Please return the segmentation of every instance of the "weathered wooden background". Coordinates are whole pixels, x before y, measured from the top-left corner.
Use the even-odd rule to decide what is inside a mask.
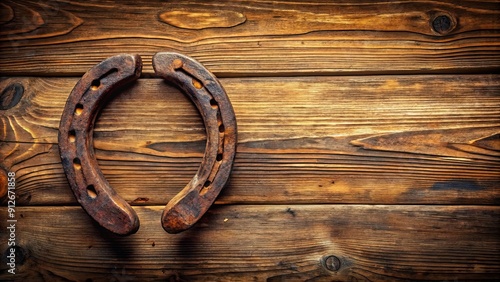
[[[495,280],[500,278],[500,1],[227,1],[186,1],[181,4],[155,1],[85,1],[1,1],[0,6],[0,94],[0,194],[3,204],[0,215],[0,280],[37,281],[302,281]],[[77,204],[67,184],[58,155],[57,130],[66,98],[81,75],[98,62],[117,53],[138,53],[144,58],[144,77],[120,92],[106,106],[96,124],[95,145],[97,158],[105,176],[120,195],[133,204],[141,220],[140,232],[128,237],[116,237],[99,228]],[[197,227],[177,235],[166,234],[160,226],[160,213],[169,199],[184,187],[197,170],[206,144],[203,124],[195,108],[181,92],[152,75],[151,56],[158,51],[176,51],[196,58],[220,78],[235,108],[240,134],[232,180]],[[7,272],[7,172],[16,172],[16,276]]]

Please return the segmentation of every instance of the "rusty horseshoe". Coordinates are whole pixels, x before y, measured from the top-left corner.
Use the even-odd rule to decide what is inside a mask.
[[[127,235],[135,233],[139,228],[139,218],[130,205],[114,191],[102,173],[95,158],[93,144],[93,129],[95,120],[103,105],[116,89],[139,78],[142,70],[142,61],[139,55],[122,54],[107,59],[90,69],[78,82],[68,97],[61,119],[58,140],[61,159],[66,177],[77,200],[88,214],[104,228],[116,234]],[[157,53],[153,58],[153,66],[156,74],[183,90],[196,106],[204,121],[207,137],[205,153],[198,171],[191,180],[166,206],[161,219],[162,226],[169,233],[179,233],[192,227],[204,214],[212,204],[228,180],[231,172],[236,150],[237,130],[235,114],[229,99],[217,78],[199,63],[189,57],[175,53]]]

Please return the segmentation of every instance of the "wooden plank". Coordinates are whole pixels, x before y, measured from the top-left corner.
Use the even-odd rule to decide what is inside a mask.
[[[500,80],[497,75],[435,76],[310,77],[294,78],[235,78],[221,80],[235,108],[239,131],[239,142],[235,165],[229,185],[221,194],[218,203],[345,203],[394,204],[398,203],[465,204],[496,204],[500,202],[499,183]],[[104,174],[114,188],[130,202],[136,204],[163,205],[187,184],[198,168],[204,149],[205,137],[203,124],[195,108],[183,94],[158,79],[140,79],[137,83],[121,91],[104,109],[96,125],[95,139],[96,155]],[[24,95],[17,106],[0,112],[1,131],[0,164],[6,171],[14,171],[17,175],[19,204],[54,205],[75,203],[62,170],[56,142],[59,119],[67,96],[75,82],[75,78],[22,78],[3,79],[0,90],[17,83],[24,86]]]
[[[80,207],[18,207],[16,213],[17,275],[13,276],[6,272],[6,263],[1,264],[0,279],[60,281],[106,281],[114,280],[169,281],[307,281],[357,281],[462,280],[500,279],[500,247],[498,240],[500,233],[500,207],[458,206],[372,206],[352,205],[238,206],[213,206],[207,215],[191,230],[175,235],[165,233],[160,224],[161,207],[135,207],[142,222],[139,232],[127,237],[114,236],[96,226]],[[322,264],[322,258],[335,255],[341,261],[338,271],[329,271]],[[1,232],[1,251],[6,250],[7,232]],[[6,220],[0,220],[0,229],[6,230]],[[6,208],[0,208],[1,214],[6,214]]]
[[[158,51],[178,51],[196,58],[219,76],[266,76],[306,74],[412,73],[463,72],[493,71],[500,66],[499,29],[500,6],[498,1],[400,1],[396,4],[386,1],[361,2],[352,0],[336,1],[227,1],[223,2],[191,1],[180,3],[160,1],[122,1],[118,2],[84,1],[3,1],[1,5],[0,72],[5,75],[80,75],[92,66],[105,58],[118,53],[139,53],[145,60],[145,73],[152,73],[151,56]]]

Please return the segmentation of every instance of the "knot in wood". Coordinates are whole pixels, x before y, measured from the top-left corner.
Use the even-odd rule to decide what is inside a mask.
[[[444,35],[450,33],[455,27],[456,26],[456,22],[453,17],[447,14],[441,14],[443,13],[436,15],[433,19],[431,23],[432,29],[437,33],[441,35]]]
[[[22,84],[17,83],[13,83],[8,86],[1,92],[0,97],[0,110],[7,110],[14,107],[15,106],[19,103],[24,93],[24,88]]]
[[[333,255],[332,255],[325,257],[323,261],[324,261],[324,267],[330,271],[337,271],[339,270],[341,266],[341,262],[339,258]]]

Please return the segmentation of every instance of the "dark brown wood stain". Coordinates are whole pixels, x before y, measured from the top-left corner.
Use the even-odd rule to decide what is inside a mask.
[[[494,1],[373,1],[346,1],[192,1],[179,3],[155,1],[121,1],[117,3],[97,1],[5,1],[0,4],[0,222],[0,280],[37,281],[474,281],[500,280],[500,76],[499,3]],[[143,76],[135,83],[117,91],[104,107],[94,129],[95,156],[108,182],[137,212],[142,224],[137,233],[125,238],[98,227],[77,204],[65,178],[58,151],[57,132],[66,99],[81,75],[103,59],[121,53],[141,54],[144,62]],[[151,60],[155,52],[179,52],[197,59],[218,76],[233,105],[238,123],[238,144],[234,168],[228,184],[205,216],[192,229],[174,236],[163,231],[160,220],[164,205],[187,184],[199,168],[207,140],[202,118],[186,95],[154,75]],[[11,276],[4,261],[7,254],[7,172],[16,172],[16,237],[17,275]]]

